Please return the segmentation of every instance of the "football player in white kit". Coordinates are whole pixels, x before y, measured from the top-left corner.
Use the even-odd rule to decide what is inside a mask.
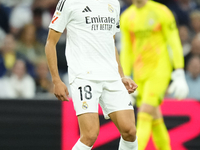
[[[59,100],[66,101],[68,100],[68,90],[64,83],[60,79],[57,66],[56,45],[62,33],[66,28],[67,32],[66,57],[68,64],[69,81],[72,93],[72,98],[79,124],[80,132],[80,138],[71,150],[91,150],[98,136],[100,125],[99,126],[98,104],[100,104],[106,119],[110,118],[114,123],[118,129],[121,135],[119,146],[119,150],[137,150],[137,144],[134,112],[129,95],[129,93],[133,93],[138,86],[131,79],[124,77],[124,75],[119,60],[118,53],[115,47],[114,40],[115,33],[119,31],[119,20],[120,6],[118,0],[60,0],[58,4],[52,20],[49,27],[49,33],[45,48],[48,63],[54,85],[54,94]]]

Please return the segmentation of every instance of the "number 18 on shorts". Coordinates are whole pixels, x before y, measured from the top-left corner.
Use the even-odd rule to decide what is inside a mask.
[[[130,97],[125,87],[121,81],[122,80],[106,81],[98,81],[82,79],[76,78],[70,85],[72,93],[72,98],[74,106],[76,113],[77,116],[81,114],[88,113],[98,113],[98,104],[100,104],[102,108],[104,115],[105,119],[109,119],[108,114],[109,114],[116,111],[123,110],[132,109],[133,111],[133,106],[132,106]]]

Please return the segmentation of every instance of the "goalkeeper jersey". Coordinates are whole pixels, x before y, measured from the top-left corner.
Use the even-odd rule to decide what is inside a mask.
[[[159,3],[151,1],[147,1],[144,7],[138,8],[134,5],[132,5],[122,14],[120,23],[122,36],[122,47],[120,55],[122,65],[125,75],[129,76],[133,73],[134,78],[139,79],[145,79],[151,76],[157,76],[166,74],[170,75],[173,66],[176,70],[178,68],[183,68],[183,55],[182,48],[179,36],[178,31],[174,17],[170,10],[165,6]]]
[[[49,27],[55,31],[62,32],[67,28],[66,56],[68,64],[69,81],[71,84],[76,77],[81,78],[92,80],[117,80],[121,78],[118,71],[118,65],[116,60],[115,47],[113,36],[119,31],[119,20],[120,6],[118,0],[60,0],[58,4],[52,20]]]

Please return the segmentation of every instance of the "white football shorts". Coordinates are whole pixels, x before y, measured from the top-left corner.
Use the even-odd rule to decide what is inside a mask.
[[[81,114],[88,113],[98,113],[98,103],[101,106],[104,114],[105,119],[109,119],[109,114],[116,111],[123,110],[129,110],[129,109],[133,110],[133,106],[132,105],[130,96],[124,85],[121,80],[107,81],[88,80],[84,79],[76,78],[70,85],[71,90],[72,94],[72,98],[74,106],[76,113],[77,116]]]

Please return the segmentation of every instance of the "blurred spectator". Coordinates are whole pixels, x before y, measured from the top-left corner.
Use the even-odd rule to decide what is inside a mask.
[[[200,56],[200,34],[197,34],[193,39],[191,45],[191,50],[185,57],[185,65],[186,67],[189,60],[192,56],[196,55]]]
[[[192,0],[176,0],[178,1],[174,1],[168,4],[168,6],[172,11],[174,14],[178,24],[181,25],[187,25],[188,27],[190,26],[189,22],[190,24],[190,20],[189,15],[192,10],[197,9],[197,4]]]
[[[192,31],[195,33],[193,34],[197,34],[200,33],[200,11],[199,10],[195,10],[193,11],[192,11],[190,15],[191,25]]]
[[[200,1],[198,0],[194,0],[199,7],[200,5]]]
[[[10,76],[9,80],[12,87],[13,92],[14,91],[16,98],[33,98],[35,94],[35,84],[33,78],[29,75],[27,74],[26,69],[26,65],[24,61],[18,59],[15,64],[12,70],[11,76]]]
[[[3,75],[4,77],[5,72],[6,74],[6,69],[3,56],[3,52],[2,47],[4,44],[4,40],[6,36],[6,34],[2,28],[0,26],[0,79]]]
[[[180,6],[181,10],[188,12],[192,10],[197,8],[197,5],[195,1],[193,0],[178,0],[179,8]]]
[[[42,15],[42,24],[44,28],[48,29],[49,24],[51,20],[57,4],[58,2],[58,0],[35,0],[32,6],[33,11],[34,10],[36,9],[40,9],[43,10]]]
[[[39,59],[36,65],[36,76],[35,80],[36,84],[36,94],[47,93],[52,93],[53,91],[53,86],[49,72],[47,63],[46,59],[41,59],[40,61]]]
[[[34,25],[32,24],[26,24],[22,29],[19,40],[17,44],[17,51],[21,53],[27,57],[29,61],[31,61],[34,65],[36,62],[37,58],[45,56],[44,47],[41,43],[37,41],[36,36],[36,29]]]
[[[2,4],[1,3],[0,1],[0,27],[4,32],[9,33],[10,30],[9,25],[9,20],[10,10],[11,12],[10,8],[6,7]]]
[[[4,62],[4,61],[1,50],[0,48],[0,78],[3,77],[6,72],[6,68]]]
[[[186,74],[186,79],[189,89],[189,91],[188,98],[192,98],[200,100],[200,57],[198,56],[195,56],[191,57],[187,65]]]
[[[14,92],[10,89],[12,89],[11,84],[10,85],[9,80],[7,76],[3,76],[5,77],[0,78],[0,98],[16,98]]]
[[[26,63],[28,71],[28,73],[29,73],[33,76],[35,75],[34,71],[34,67],[26,57],[26,56],[16,50],[16,41],[13,35],[12,34],[8,34],[3,41],[3,45],[0,49],[1,50],[0,53],[0,69],[3,69],[1,70],[0,71],[1,72],[0,74],[3,75],[6,73],[9,73],[13,67],[15,63],[16,59],[23,59]]]
[[[183,25],[181,26],[179,26],[179,32],[180,38],[183,48],[183,52],[184,56],[185,56],[189,53],[191,48],[190,39],[189,30],[187,26]]]
[[[25,1],[33,1],[31,0],[1,0],[1,3],[7,7],[13,7],[24,2]]]
[[[52,16],[54,12],[57,4],[59,0],[35,0],[33,4],[33,8],[41,8],[45,10],[48,10]]]
[[[2,47],[4,39],[6,35],[6,33],[0,26],[0,49]]]
[[[9,26],[9,22],[10,8],[6,7],[0,2],[0,49],[3,43],[3,41],[7,32],[8,34],[10,30]]]
[[[36,28],[36,37],[38,41],[44,44],[46,43],[47,36],[48,34],[48,29],[43,27],[42,17],[43,11],[43,9],[39,8],[35,8],[33,11],[33,23]]]
[[[16,5],[13,9],[11,13],[10,19],[10,23],[11,33],[15,35],[19,35],[18,34],[20,30],[24,25],[32,22],[32,14],[31,7],[33,0],[22,0],[21,2]]]
[[[14,36],[10,34],[6,35],[6,36],[4,40],[3,45],[1,49],[1,55],[3,60],[2,64],[3,62],[6,69],[7,70],[11,70],[13,67],[15,63],[16,59],[20,58],[21,59],[25,59],[25,56],[22,54],[18,52],[16,52],[16,42]]]
[[[19,59],[17,59],[14,66],[13,67],[12,71],[10,76],[5,77],[0,80],[1,84],[0,89],[2,89],[2,91],[1,90],[0,95],[1,97],[12,98],[33,98],[35,94],[35,84],[33,78],[29,75],[27,74],[26,69],[26,64],[23,60]],[[3,93],[2,93],[3,90],[5,92]]]

